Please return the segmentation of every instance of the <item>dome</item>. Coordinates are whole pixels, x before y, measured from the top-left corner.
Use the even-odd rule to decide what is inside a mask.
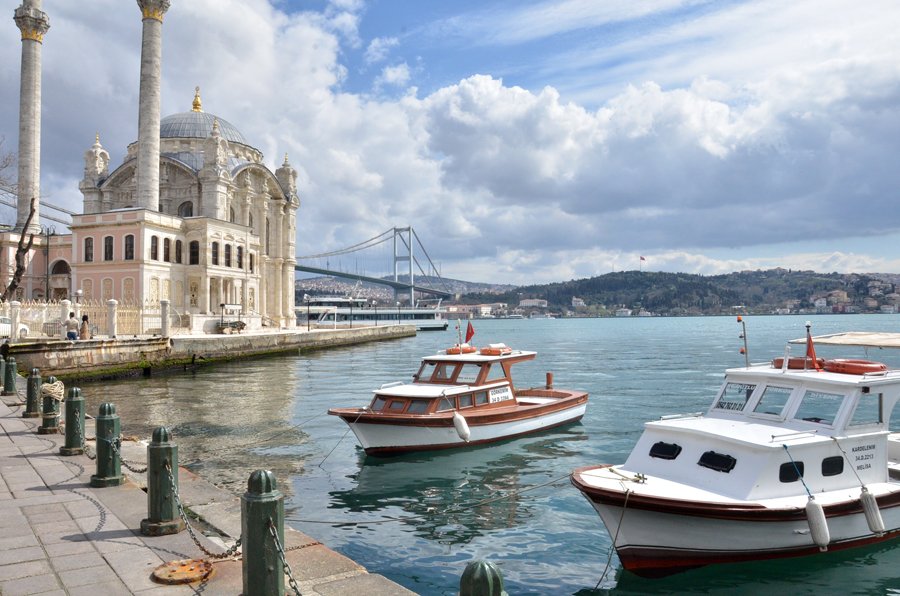
[[[160,138],[207,138],[211,133],[214,121],[218,121],[220,135],[227,141],[248,145],[242,134],[229,122],[212,114],[200,111],[188,111],[167,116],[160,121]]]

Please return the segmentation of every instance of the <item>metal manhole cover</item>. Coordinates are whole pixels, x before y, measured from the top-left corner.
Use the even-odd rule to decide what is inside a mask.
[[[205,560],[189,559],[172,561],[159,566],[153,571],[152,576],[155,581],[166,584],[181,584],[190,583],[202,580],[208,577],[212,572],[213,568],[211,563]]]

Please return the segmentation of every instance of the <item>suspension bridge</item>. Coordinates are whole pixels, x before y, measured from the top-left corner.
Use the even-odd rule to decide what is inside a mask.
[[[452,297],[452,293],[412,227],[394,227],[364,241],[342,249],[308,256],[296,256],[295,271],[337,277],[393,287],[395,294],[409,292],[410,305],[415,305],[415,293],[444,298]],[[384,271],[385,263],[392,265],[393,271]],[[419,283],[415,283],[418,275]]]

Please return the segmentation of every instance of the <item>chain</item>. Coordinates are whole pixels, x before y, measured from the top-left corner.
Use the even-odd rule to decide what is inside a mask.
[[[269,532],[273,538],[277,551],[283,567],[284,572],[288,578],[288,584],[297,596],[302,596],[296,581],[286,560],[285,552],[279,540],[275,525],[271,518],[269,518],[268,523]]]
[[[241,537],[238,538],[234,545],[222,553],[214,553],[210,551],[202,545],[187,517],[179,495],[176,482],[171,469],[170,463],[166,460],[165,467],[178,511],[181,518],[189,534],[193,541],[204,554],[213,559],[224,559],[234,557],[241,545]]]
[[[121,440],[121,436],[115,441],[106,440],[111,446],[113,450],[119,459],[122,465],[129,470],[134,473],[141,474],[146,473],[147,469],[146,465],[143,469],[140,469],[133,467],[122,456],[118,448],[118,444]]]

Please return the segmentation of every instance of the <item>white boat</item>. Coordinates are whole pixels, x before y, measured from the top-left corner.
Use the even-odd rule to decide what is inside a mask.
[[[513,385],[511,374],[512,364],[535,359],[536,352],[511,349],[502,344],[491,344],[480,349],[461,344],[424,358],[412,382],[389,383],[376,390],[368,406],[361,408],[332,408],[328,413],[339,417],[349,425],[367,454],[380,455],[451,448],[488,443],[529,434],[580,420],[585,413],[588,397],[586,392],[557,389],[552,386],[552,375],[548,373],[546,386],[520,390]]]
[[[608,531],[623,567],[641,576],[657,577],[708,564],[792,557],[850,548],[892,539],[900,535],[900,438],[889,433],[888,422],[900,395],[900,370],[890,370],[880,363],[863,360],[817,360],[813,340],[823,343],[841,343],[833,338],[809,338],[806,358],[786,358],[727,370],[724,381],[707,412],[666,418],[644,424],[644,432],[624,464],[585,467],[575,470],[570,479],[596,509]],[[861,345],[891,345],[868,336]],[[900,345],[900,335],[892,334],[895,345]]]
[[[313,296],[295,308],[298,319],[298,326],[313,324],[326,328],[343,328],[355,326],[385,326],[403,324],[416,326],[417,330],[446,330],[450,322],[444,316],[447,310],[440,306],[440,302],[432,306],[417,305],[416,307],[379,305],[364,298],[333,296]]]

